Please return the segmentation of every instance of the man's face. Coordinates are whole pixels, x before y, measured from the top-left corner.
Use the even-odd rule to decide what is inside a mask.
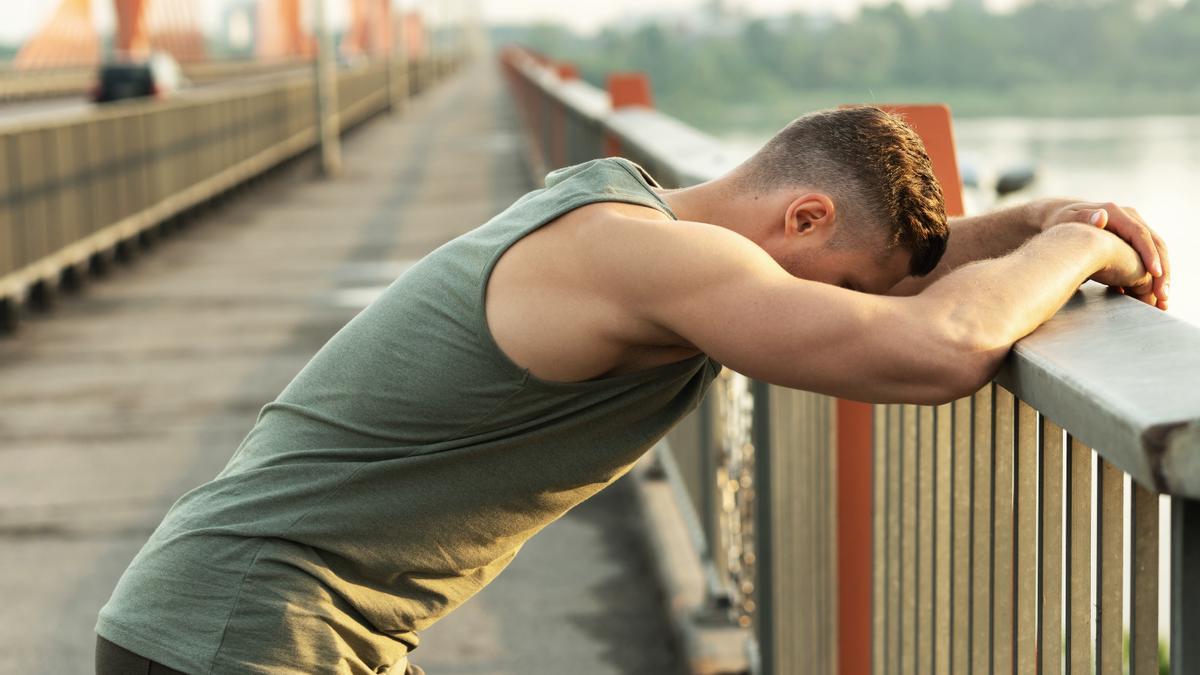
[[[887,247],[888,237],[885,228],[856,223],[841,224],[854,216],[850,210],[839,210],[830,195],[814,190],[800,190],[784,194],[786,205],[783,213],[782,228],[776,226],[771,229],[773,235],[758,243],[788,272],[796,277],[839,286],[861,292],[882,294],[908,276],[911,254],[902,247]]]
[[[839,286],[861,292],[882,294],[907,277],[911,255],[901,247],[895,247],[885,254],[882,245],[876,246],[860,245],[830,246],[828,242],[818,245],[814,241],[812,246],[797,246],[785,267],[793,276]]]

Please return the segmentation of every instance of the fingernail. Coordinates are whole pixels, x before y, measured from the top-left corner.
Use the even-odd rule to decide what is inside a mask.
[[[1089,223],[1093,225],[1098,225],[1100,221],[1103,211],[1095,211],[1089,219]]]
[[[1170,289],[1169,283],[1164,283],[1161,290],[1161,295],[1165,298],[1169,296],[1169,287]]]

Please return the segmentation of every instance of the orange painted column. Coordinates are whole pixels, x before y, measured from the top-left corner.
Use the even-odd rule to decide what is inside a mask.
[[[309,56],[314,53],[312,41],[302,32],[300,0],[258,0],[256,24],[255,52],[257,57],[263,59],[281,59],[302,56]]]
[[[607,89],[609,94],[611,109],[616,110],[632,106],[638,106],[653,108],[652,90],[648,76],[641,72],[617,72],[609,75],[607,79]],[[616,156],[621,154],[620,140],[611,135],[606,135],[604,143],[604,156]]]
[[[149,0],[114,0],[114,7],[116,15],[116,30],[115,49],[119,55],[137,58],[148,56],[150,50],[150,37],[147,22],[147,11]]]
[[[837,490],[837,519],[839,672],[843,675],[857,675],[870,672],[872,636],[872,586],[873,582],[872,531],[873,418],[872,405],[839,399],[837,410],[838,453]],[[879,107],[903,117],[923,140],[942,190],[948,216],[963,215],[963,197],[949,108],[945,104],[925,105],[884,105]]]
[[[942,187],[947,216],[961,216],[964,212],[962,184],[957,161],[950,108],[943,104],[881,105],[884,110],[900,115],[917,133],[923,140],[932,163],[935,176]]]
[[[872,405],[855,401],[837,400],[837,475],[837,539],[838,577],[837,600],[839,672],[845,675],[869,673],[871,661],[872,557]]]

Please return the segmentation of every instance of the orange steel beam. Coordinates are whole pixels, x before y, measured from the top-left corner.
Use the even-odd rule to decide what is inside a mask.
[[[146,25],[148,26],[150,49],[169,52],[176,60],[183,62],[203,61],[207,55],[196,7],[196,0],[155,0],[147,11]]]
[[[350,0],[351,21],[341,45],[341,51],[346,54],[365,54],[375,56],[390,53],[392,42],[392,21],[390,0]]]
[[[32,68],[96,64],[100,56],[100,40],[91,16],[91,0],[62,0],[58,8],[33,38],[24,44],[14,59],[14,65],[19,68]]]
[[[837,573],[838,665],[842,675],[870,673],[871,643],[872,540],[872,405],[855,401],[837,400],[836,419],[837,430],[836,471]]]
[[[340,49],[343,54],[361,54],[366,53],[368,40],[367,33],[369,29],[366,0],[349,0],[350,10],[350,22],[346,33],[341,41]]]
[[[410,11],[397,17],[398,28],[396,32],[402,34],[405,56],[409,59],[416,59],[424,56],[427,49],[427,34],[423,18],[418,12]]]
[[[631,72],[615,72],[608,75],[606,85],[610,100],[610,106],[614,110],[632,106],[654,107],[649,78],[645,73],[633,71]],[[622,151],[620,140],[612,134],[605,134],[603,150],[605,156],[619,156]],[[548,68],[555,66],[546,56],[532,52],[528,53]]]
[[[945,104],[895,104],[880,107],[904,118],[923,140],[932,163],[935,175],[942,188],[947,216],[963,216],[964,208],[962,184],[957,162],[950,110]]]
[[[310,56],[314,54],[314,46],[311,37],[302,30],[300,0],[259,0],[257,12],[255,50],[258,58],[271,59],[291,58],[299,56]]]
[[[870,672],[873,621],[871,604],[872,572],[872,405],[840,399],[837,403],[838,457],[837,483],[838,633],[839,672],[843,675],[856,675]],[[943,192],[947,215],[958,216],[964,212],[961,177],[959,173],[949,107],[940,104],[915,105],[884,105],[879,107],[903,117],[922,139]]]

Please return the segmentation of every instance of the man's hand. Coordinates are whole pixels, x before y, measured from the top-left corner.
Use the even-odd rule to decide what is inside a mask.
[[[1103,257],[1104,266],[1095,272],[1090,279],[1114,288],[1126,289],[1129,294],[1140,299],[1153,296],[1153,286],[1158,280],[1148,272],[1140,254],[1112,233],[1097,232],[1091,229],[1081,228],[1094,234],[1107,245],[1107,255]],[[1078,223],[1063,224],[1064,227],[1080,228]],[[1144,299],[1149,304],[1155,303]]]
[[[1043,230],[1060,224],[1073,222],[1090,224],[1113,233],[1129,244],[1140,256],[1145,269],[1149,271],[1152,283],[1132,285],[1110,284],[1140,300],[1164,310],[1168,307],[1170,273],[1170,264],[1166,244],[1146,223],[1134,208],[1120,206],[1114,203],[1074,202],[1051,202],[1042,225]],[[1104,282],[1102,277],[1095,280]]]

